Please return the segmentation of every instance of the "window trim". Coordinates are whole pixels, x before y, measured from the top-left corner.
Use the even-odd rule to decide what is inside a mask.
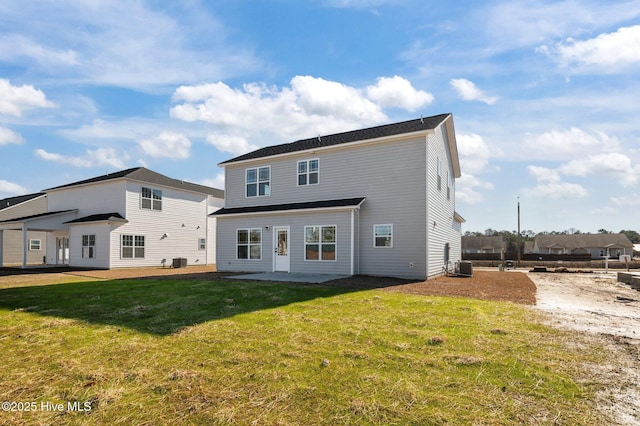
[[[236,228],[236,260],[249,261],[262,261],[262,244],[263,240],[262,235],[262,228],[252,228]],[[238,235],[240,231],[247,231],[247,243],[240,244],[239,241]],[[251,246],[258,246],[260,249],[260,256],[257,258],[251,258]],[[260,236],[260,241],[257,243],[251,243],[251,235],[252,231],[258,231]],[[241,246],[247,246],[247,258],[243,258],[239,257],[238,248]]]
[[[320,181],[320,169],[319,158],[312,158],[310,159],[297,161],[296,166],[296,182],[297,186],[306,186],[319,185]],[[317,163],[316,171],[312,172],[310,168],[310,163],[314,161]],[[317,181],[314,183],[310,183],[310,178],[311,174],[317,174]],[[300,164],[305,162],[306,166],[306,172],[300,172]],[[300,176],[306,176],[306,183],[302,184],[300,182]]]
[[[338,262],[338,245],[337,224],[332,224],[330,225],[305,225],[304,228],[303,238],[304,248],[304,262]],[[319,240],[316,244],[315,242],[309,243],[307,241],[307,228],[319,228]],[[323,234],[323,228],[334,228],[334,242],[323,242],[322,238]],[[318,245],[318,259],[307,259],[307,245]],[[323,245],[334,245],[334,259],[323,259]]]
[[[206,250],[206,238],[202,237],[199,237],[198,240],[198,249],[199,251],[203,251]]]
[[[262,197],[271,196],[271,165],[266,165],[268,166],[254,167],[245,169],[245,198]],[[269,177],[268,180],[260,181],[260,169],[267,169],[269,173]],[[248,174],[250,170],[254,170],[256,174],[256,182],[248,182]],[[262,195],[260,195],[260,182],[267,184],[266,188],[269,189]],[[249,185],[255,185],[255,195],[249,195],[248,190]]]
[[[159,189],[151,188],[153,187],[142,186],[140,193],[140,209],[144,210],[153,211],[162,211],[163,197],[163,191]],[[144,200],[148,200],[150,204],[150,207],[144,207]],[[150,192],[150,197],[144,197],[144,191],[147,190]],[[159,199],[155,197],[159,195]],[[156,204],[158,204],[158,208],[156,208]]]
[[[96,258],[96,243],[95,245],[96,238],[96,234],[83,234],[81,240],[81,258]],[[90,244],[90,237],[93,237],[93,244]],[[87,237],[87,243],[85,246],[85,237]],[[87,249],[87,255],[85,255],[85,249]]]
[[[388,249],[393,248],[393,237],[394,233],[393,228],[393,224],[374,224],[373,227],[373,247],[375,248]],[[376,245],[378,236],[376,229],[378,227],[384,227],[390,227],[390,235],[388,235],[390,239],[391,243],[389,246],[383,245]],[[380,235],[381,238],[386,236],[386,235]]]
[[[41,239],[37,239],[33,238],[35,239],[29,239],[29,251],[41,251],[42,249],[42,241]],[[37,248],[34,247],[34,244],[37,240]]]
[[[126,234],[121,234],[120,239],[120,259],[145,259],[146,253],[146,238],[144,235]],[[124,250],[122,250],[126,247],[132,249],[132,256],[124,256]],[[132,237],[132,245],[124,245],[124,237]],[[136,256],[136,249],[140,249],[141,247],[143,251],[142,256]],[[137,244],[140,238],[142,239],[142,245]]]

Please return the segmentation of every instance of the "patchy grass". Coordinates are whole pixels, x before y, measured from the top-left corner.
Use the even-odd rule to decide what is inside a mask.
[[[597,348],[565,342],[567,334],[542,326],[530,309],[508,303],[455,298],[417,296],[379,291],[352,291],[342,288],[263,283],[174,280],[126,280],[64,284],[0,290],[0,351],[3,361],[0,373],[0,401],[35,402],[38,409],[33,412],[0,412],[1,424],[369,424],[606,424],[592,408],[591,387],[580,386],[573,378],[581,375],[580,364],[599,362],[605,354]],[[91,411],[46,411],[41,408],[46,404],[88,403]]]

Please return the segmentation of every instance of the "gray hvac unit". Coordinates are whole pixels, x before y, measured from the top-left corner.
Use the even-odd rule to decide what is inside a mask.
[[[472,276],[473,271],[472,262],[470,261],[460,261],[459,266],[459,275],[462,276]]]
[[[172,263],[173,268],[177,268],[186,267],[187,265],[187,259],[185,258],[173,258],[173,265]]]

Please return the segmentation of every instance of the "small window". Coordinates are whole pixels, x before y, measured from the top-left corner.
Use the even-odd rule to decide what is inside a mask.
[[[199,238],[198,241],[198,249],[201,250],[206,250],[206,239],[204,238]]]
[[[374,247],[392,248],[393,244],[393,224],[385,224],[383,225],[374,225]]]
[[[82,235],[82,258],[95,258],[95,235]]]
[[[246,197],[265,196],[270,196],[270,166],[258,168],[246,169]]]
[[[144,258],[145,252],[145,237],[138,235],[121,235],[121,258]]]
[[[305,226],[305,260],[318,261],[336,261],[336,226]]]
[[[39,239],[30,239],[29,242],[29,250],[32,251],[40,251],[41,249],[41,240]]]
[[[161,190],[142,187],[141,192],[141,208],[148,210],[153,210],[162,211],[162,192]]]
[[[319,159],[315,159],[311,160],[299,161],[297,164],[298,186],[314,185],[319,183]]]
[[[251,229],[237,229],[237,259],[257,260],[261,260],[261,228],[255,228]]]

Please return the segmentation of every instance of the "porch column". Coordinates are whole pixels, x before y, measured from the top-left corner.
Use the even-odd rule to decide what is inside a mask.
[[[3,267],[3,230],[0,230],[0,268]]]
[[[23,250],[22,263],[22,267],[24,270],[27,266],[27,262],[28,244],[27,235],[28,229],[26,224],[23,224],[22,228],[23,234]]]

